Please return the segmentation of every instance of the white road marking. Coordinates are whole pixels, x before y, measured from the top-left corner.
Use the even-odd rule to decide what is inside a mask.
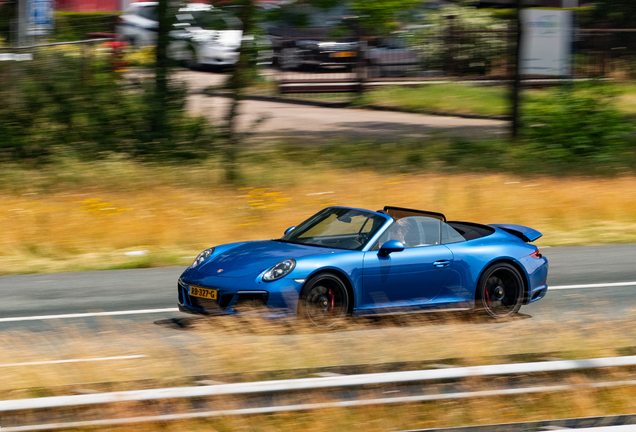
[[[105,361],[133,359],[144,358],[148,355],[131,355],[129,356],[124,356],[106,357],[100,358],[78,359],[59,360],[49,361],[28,362],[24,363],[0,364],[0,368],[3,367],[29,366],[36,365],[57,364],[82,362]]]
[[[68,314],[52,315],[34,316],[20,317],[0,318],[0,322],[14,322],[21,321],[44,320],[59,319],[92,317],[125,315],[146,314],[155,313],[178,312],[178,308],[166,308],[162,309],[131,310],[121,311],[102,312],[90,313],[82,313]]]
[[[548,290],[555,290],[574,289],[597,288],[615,287],[636,286],[636,282],[622,282],[618,283],[605,283],[591,284],[571,285],[549,286]]]

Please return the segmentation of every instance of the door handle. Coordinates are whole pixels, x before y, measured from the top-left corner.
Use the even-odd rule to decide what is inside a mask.
[[[447,267],[450,265],[450,261],[448,260],[441,260],[433,263],[433,266],[437,268],[442,268]]]

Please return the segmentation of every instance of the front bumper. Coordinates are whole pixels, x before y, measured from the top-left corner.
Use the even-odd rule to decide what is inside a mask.
[[[253,313],[268,317],[295,317],[300,289],[303,284],[287,278],[268,283],[260,282],[246,284],[244,278],[237,279],[229,278],[208,277],[205,284],[198,281],[187,281],[182,276],[177,283],[178,305],[180,311],[188,313],[210,315],[229,315]],[[217,290],[217,300],[205,299],[189,295],[191,285]]]
[[[202,46],[197,53],[197,61],[199,64],[220,66],[225,65],[227,66],[235,64],[239,60],[239,55],[238,51],[214,46]]]

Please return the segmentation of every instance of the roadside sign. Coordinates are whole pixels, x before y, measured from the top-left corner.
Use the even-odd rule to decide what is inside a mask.
[[[572,11],[568,10],[540,9],[526,9],[521,11],[521,19],[524,30],[521,45],[521,74],[530,74],[564,76],[569,75],[571,70],[570,64],[572,37],[573,31],[572,24],[573,18]]]
[[[29,35],[44,35],[49,34],[53,31],[54,25],[54,5],[53,0],[27,0],[28,22],[27,31]]]

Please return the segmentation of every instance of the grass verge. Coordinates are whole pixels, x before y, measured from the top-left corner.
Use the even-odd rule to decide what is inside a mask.
[[[468,83],[448,83],[446,84],[434,84],[406,86],[382,86],[366,91],[362,97],[356,100],[349,94],[294,94],[289,96],[294,98],[324,101],[343,102],[351,101],[354,106],[362,108],[369,106],[381,106],[402,109],[406,111],[431,111],[453,114],[492,116],[510,116],[510,88],[503,86],[486,86]],[[527,89],[522,92],[522,97],[525,109],[546,110],[559,98],[559,87],[554,87],[534,89]],[[628,83],[615,83],[607,85],[616,93],[615,104],[620,113],[631,117],[636,116],[636,85]],[[267,92],[262,88],[257,88],[254,93],[276,95],[275,90],[271,87]]]

